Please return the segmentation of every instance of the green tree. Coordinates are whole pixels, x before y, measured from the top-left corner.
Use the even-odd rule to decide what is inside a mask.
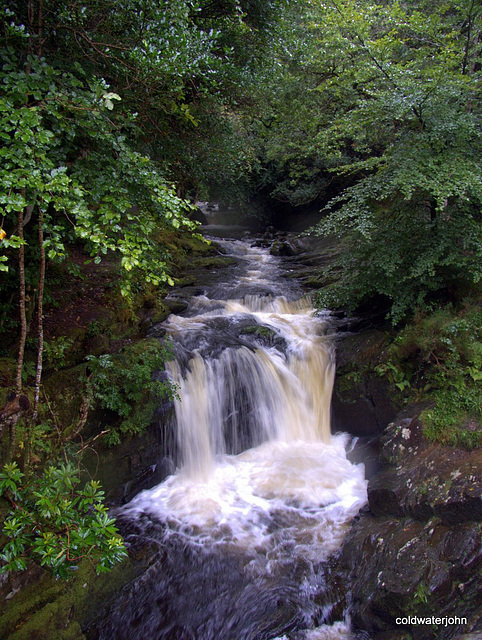
[[[187,206],[175,193],[149,159],[130,148],[120,126],[112,119],[113,100],[119,98],[101,82],[88,86],[86,80],[64,71],[57,70],[42,59],[30,57],[25,69],[18,69],[13,61],[4,61],[0,102],[2,133],[2,167],[0,173],[0,201],[3,207],[5,231],[10,232],[1,245],[6,249],[21,247],[19,274],[23,272],[24,229],[32,219],[38,222],[40,248],[40,285],[45,277],[45,259],[57,259],[65,256],[65,244],[75,236],[85,239],[91,254],[97,262],[109,251],[120,252],[126,278],[121,290],[128,295],[131,280],[138,277],[155,284],[172,281],[167,273],[166,252],[154,242],[155,231],[162,226],[192,226],[184,216]],[[17,393],[21,392],[21,371],[26,330],[22,321],[23,328],[18,360]],[[21,310],[25,307],[25,278],[21,282]],[[41,331],[42,309],[40,305],[38,319]],[[39,305],[42,304],[42,286],[39,286]],[[3,269],[7,268],[6,253],[3,257]],[[36,398],[38,402],[38,380]]]
[[[187,218],[191,206],[182,198],[225,192],[227,182],[238,198],[246,187],[254,158],[242,120],[234,111],[248,88],[247,77],[253,73],[261,58],[282,2],[209,2],[205,0],[130,0],[120,6],[113,0],[98,0],[80,5],[74,0],[8,0],[1,5],[0,100],[1,139],[0,200],[2,211],[0,269],[12,271],[2,286],[3,298],[13,300],[12,278],[18,278],[20,332],[16,384],[17,395],[22,392],[22,370],[28,330],[27,288],[37,293],[38,354],[33,415],[37,418],[43,355],[43,301],[48,261],[64,259],[67,245],[79,237],[97,263],[106,253],[120,252],[123,271],[122,293],[129,296],[132,283],[173,284],[167,269],[169,254],[156,240],[162,228],[194,228]]]
[[[109,251],[119,252],[126,275],[122,289],[125,294],[129,293],[131,281],[141,278],[156,285],[162,282],[173,282],[167,272],[167,254],[155,241],[155,232],[161,227],[192,226],[185,217],[189,207],[180,199],[153,162],[133,148],[132,141],[135,117],[125,112],[115,115],[113,106],[122,100],[102,78],[90,75],[74,59],[70,61],[73,72],[65,70],[58,60],[49,63],[42,53],[48,50],[49,31],[40,14],[34,17],[33,2],[29,2],[26,24],[15,22],[15,14],[4,6],[4,35],[7,45],[1,55],[0,113],[2,136],[0,183],[0,201],[3,211],[2,229],[7,234],[2,243],[1,269],[6,270],[8,257],[12,258],[12,249],[18,249],[19,259],[21,333],[17,372],[17,394],[21,393],[23,356],[27,331],[25,304],[25,247],[33,238],[28,225],[35,221],[38,228],[39,259],[38,292],[38,313],[39,345],[34,410],[34,417],[38,409],[43,344],[42,309],[46,260],[61,259],[65,254],[65,245],[76,236],[84,239],[92,256],[98,261]]]
[[[481,278],[481,230],[479,209],[482,195],[479,113],[475,108],[480,50],[480,8],[472,1],[439,3],[438,11],[427,13],[412,3],[390,5],[349,2],[328,2],[329,11],[324,14],[323,29],[327,24],[339,50],[350,62],[350,69],[338,75],[336,91],[344,93],[344,107],[318,137],[318,142],[331,158],[341,158],[334,171],[356,177],[356,182],[328,204],[326,211],[330,214],[318,227],[318,232],[344,234],[346,247],[340,262],[346,274],[326,297],[327,301],[348,300],[352,307],[380,293],[391,301],[391,314],[394,321],[446,291],[456,299],[458,289],[464,293]],[[321,85],[320,91],[334,91],[329,83]]]
[[[0,239],[3,299],[12,289],[12,282],[17,279],[20,326],[16,387],[18,396],[22,392],[24,351],[28,332],[27,286],[37,293],[38,352],[33,412],[25,429],[30,429],[38,417],[43,354],[43,301],[48,262],[64,259],[72,242],[80,240],[96,263],[109,253],[118,253],[123,270],[122,291],[127,297],[138,282],[173,284],[168,269],[169,252],[157,241],[163,229],[196,228],[187,218],[191,206],[182,197],[206,189],[209,179],[222,173],[237,186],[249,172],[249,146],[240,143],[238,133],[244,129],[234,110],[249,83],[246,79],[259,62],[281,2],[211,2],[207,0],[129,0],[121,5],[113,0],[97,0],[81,4],[73,0],[6,0],[0,7],[2,47],[0,51],[0,204],[2,217]],[[14,507],[3,532],[10,538],[1,556],[7,570],[22,569],[33,558],[63,577],[78,558],[86,556],[105,569],[124,555],[122,544],[104,507],[97,483],[91,483],[78,492],[72,489],[79,479],[69,466],[59,469],[48,467],[42,477],[29,476],[27,455],[25,477],[14,463],[6,466],[0,478],[0,490]],[[121,420],[115,437],[138,430],[142,426],[131,418],[132,402],[145,403],[146,391],[165,386],[151,381],[150,361],[127,362],[123,381],[112,374],[112,361],[108,357],[90,362],[96,376],[89,389],[98,403],[117,412]],[[15,422],[11,422],[11,443],[15,442]],[[141,419],[148,420],[148,404]]]
[[[293,23],[285,27],[284,47],[277,50],[278,67],[265,101],[263,124],[258,127],[262,168],[260,184],[271,192],[271,197],[297,206],[313,202],[325,202],[322,221],[315,232],[342,236],[344,250],[332,273],[337,282],[320,297],[320,304],[355,307],[381,294],[388,302],[394,322],[415,308],[446,294],[453,299],[473,288],[480,279],[481,235],[480,112],[479,101],[481,11],[477,2],[463,1],[372,3],[356,0],[333,0],[298,4],[292,10]]]

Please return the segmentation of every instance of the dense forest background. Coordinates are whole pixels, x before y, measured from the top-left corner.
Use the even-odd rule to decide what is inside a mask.
[[[119,293],[129,304],[141,290],[164,290],[173,284],[173,234],[194,233],[193,201],[219,201],[262,225],[295,223],[301,213],[318,212],[312,233],[337,238],[337,255],[324,273],[316,304],[353,312],[375,309],[396,328],[380,373],[409,398],[431,396],[433,404],[424,417],[428,435],[441,441],[476,446],[480,435],[482,366],[480,288],[482,269],[480,138],[481,6],[476,0],[402,0],[398,2],[358,0],[127,0],[121,4],[113,0],[4,0],[1,7],[0,94],[0,250],[3,360],[16,360],[14,381],[6,376],[5,397],[20,404],[17,415],[28,416],[27,436],[19,436],[3,412],[8,463],[0,487],[20,497],[23,473],[29,474],[33,443],[45,442],[47,428],[34,440],[34,425],[48,424],[42,409],[42,370],[46,347],[55,360],[54,343],[44,345],[43,316],[60,264],[73,273],[72,251],[78,247],[99,267],[117,254],[120,267]],[[70,467],[43,479],[43,487],[69,486],[75,474]],[[24,568],[20,546],[3,556],[10,568]],[[70,498],[87,509],[101,494],[93,484],[89,494]],[[103,519],[94,535],[112,539],[112,524],[99,506]],[[119,557],[121,546],[106,546],[101,559],[105,566]],[[105,375],[106,362],[96,361],[90,368]],[[106,397],[106,386],[99,382],[91,393]],[[25,353],[30,351],[34,362],[26,372]],[[51,561],[59,571],[66,557]],[[56,340],[58,361],[62,356],[62,343]]]

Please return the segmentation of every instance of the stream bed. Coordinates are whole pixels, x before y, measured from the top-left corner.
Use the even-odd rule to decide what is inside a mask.
[[[366,501],[366,484],[363,465],[354,465],[346,459],[347,435],[330,433],[330,404],[336,367],[330,314],[316,312],[296,283],[283,277],[283,259],[272,255],[252,237],[219,237],[223,230],[216,229],[216,240],[234,264],[190,298],[187,309],[181,315],[171,315],[162,327],[173,342],[176,360],[168,364],[168,375],[179,391],[174,406],[172,455],[177,469],[158,486],[141,492],[115,514],[131,552],[145,554],[147,568],[140,578],[126,587],[89,634],[89,638],[128,640],[306,640],[350,638],[347,622],[332,617],[335,595],[330,591],[326,577],[330,560],[340,547],[350,522]]]

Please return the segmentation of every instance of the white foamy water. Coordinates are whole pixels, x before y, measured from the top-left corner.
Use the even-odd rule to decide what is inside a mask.
[[[236,456],[220,456],[211,476],[203,482],[193,479],[181,470],[154,489],[142,492],[126,507],[130,514],[148,513],[151,517],[167,522],[171,529],[198,543],[212,544],[227,543],[267,553],[287,543],[305,556],[318,560],[324,559],[339,547],[348,523],[366,501],[366,486],[363,467],[353,465],[345,458],[345,437],[335,435],[330,443],[294,441],[290,442],[269,442]]]
[[[188,317],[172,316],[166,327],[174,340],[184,340],[191,334],[198,336],[198,343],[204,346],[212,331],[211,322],[228,319],[234,323],[248,318],[251,326],[269,329],[284,341],[285,348],[255,345],[227,347],[214,358],[194,352],[184,372],[174,361],[168,369],[179,390],[179,399],[175,401],[178,443],[181,460],[181,468],[159,486],[136,497],[125,510],[132,515],[147,513],[151,517],[168,523],[170,530],[203,544],[232,544],[266,553],[288,546],[309,557],[324,559],[339,547],[348,523],[367,499],[363,466],[353,466],[345,456],[346,438],[342,435],[330,437],[330,404],[334,378],[334,356],[331,341],[326,335],[326,318],[316,314],[309,300],[287,301],[284,297],[253,296],[239,300],[211,301],[202,296],[195,303],[196,315]],[[257,265],[263,256],[272,273],[276,266],[265,249],[252,252]],[[242,431],[251,431],[243,436],[252,446],[238,455],[228,455],[228,449],[242,450]],[[236,242],[236,250],[249,258],[244,243]]]
[[[303,637],[304,640],[349,640],[353,637],[350,631],[350,625],[344,621],[342,622],[337,622],[332,625],[326,625],[307,631]],[[284,636],[273,639],[276,640],[289,640],[288,636]]]
[[[334,379],[334,357],[331,343],[324,333],[327,320],[317,315],[307,298],[290,303],[284,298],[247,296],[242,300],[219,301],[215,309],[211,305],[193,317],[172,316],[167,327],[174,340],[182,340],[191,335],[198,336],[197,344],[204,347],[207,337],[212,339],[211,323],[228,320],[234,324],[247,319],[250,330],[267,329],[284,342],[284,349],[256,344],[246,346],[244,342],[222,350],[216,357],[207,357],[194,351],[184,373],[174,361],[169,367],[171,378],[179,387],[179,398],[175,403],[179,444],[184,472],[195,480],[204,482],[214,473],[217,463],[216,456],[228,452],[230,442],[235,452],[243,448],[238,442],[248,429],[251,433],[250,445],[279,441],[330,442],[330,402]],[[230,340],[239,340],[240,336],[232,331]],[[242,334],[241,340],[248,340]]]

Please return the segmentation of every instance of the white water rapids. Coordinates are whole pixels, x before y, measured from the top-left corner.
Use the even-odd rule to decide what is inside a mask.
[[[245,555],[242,573],[245,580],[286,583],[298,579],[290,587],[308,601],[317,590],[317,572],[313,569],[339,548],[350,521],[367,499],[363,465],[352,465],[345,456],[346,435],[330,435],[330,404],[335,370],[332,340],[326,333],[328,316],[317,314],[307,298],[289,301],[278,293],[280,260],[244,241],[224,241],[229,254],[237,256],[241,267],[223,301],[203,295],[194,299],[186,316],[171,316],[165,328],[183,357],[169,365],[169,375],[180,391],[175,403],[179,468],[161,484],[136,496],[123,510],[123,516],[140,522],[144,518],[163,523],[164,540],[173,536],[194,547],[225,556],[230,553]],[[280,638],[349,638],[345,623],[317,627],[312,602],[303,614],[305,634]],[[220,636],[225,640],[252,640],[278,637],[257,631],[254,623],[241,632]],[[209,348],[218,326],[230,334],[224,347]],[[215,638],[207,622],[192,635],[199,640]],[[271,295],[249,294],[234,298],[242,286]],[[295,579],[293,566],[304,566],[302,574]],[[151,638],[177,637],[159,634]]]

